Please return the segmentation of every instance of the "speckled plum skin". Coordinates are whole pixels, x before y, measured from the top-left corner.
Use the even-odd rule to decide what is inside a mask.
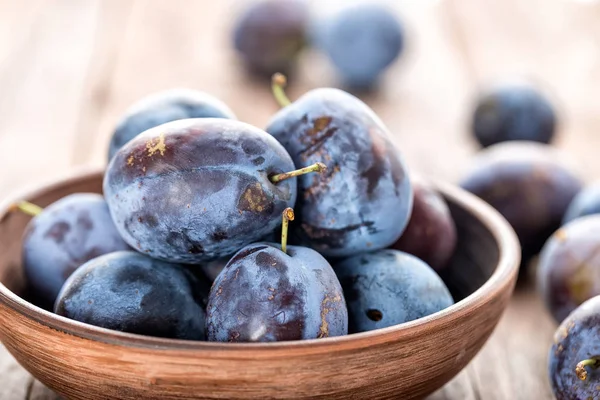
[[[414,196],[412,213],[407,227],[402,235],[392,248],[406,252],[415,256],[424,261],[436,271],[442,270],[448,263],[453,254],[457,241],[456,227],[446,203],[441,195],[424,179],[413,175],[411,180]]]
[[[542,93],[529,83],[523,82],[512,82],[497,85],[484,91],[479,95],[472,121],[472,130],[476,138],[482,147],[487,147],[497,143],[515,140],[535,141],[542,143],[550,143],[554,137],[556,128],[556,116],[552,104]]]
[[[214,282],[211,291],[207,308],[207,337],[209,341],[230,342],[266,342],[311,339],[346,335],[348,331],[348,314],[341,286],[329,263],[315,251],[304,247],[287,246],[287,254],[282,252],[280,245],[262,242],[245,247],[234,256]]]
[[[577,218],[589,215],[600,214],[600,181],[582,189],[575,197],[570,204],[563,218],[562,224],[566,224]]]
[[[352,257],[336,262],[333,266],[343,288],[349,315],[349,333],[356,333],[383,328],[422,318],[451,306],[454,302],[449,290],[435,271],[421,260],[407,253],[390,249],[385,249]]]
[[[96,258],[83,265],[67,280],[58,297],[54,309],[57,314],[71,319],[108,329],[151,336],[180,339],[201,340],[205,338],[204,326],[205,322],[205,314],[201,302],[201,293],[194,275],[180,265],[163,262],[132,251],[112,253]]]
[[[111,218],[107,204],[101,195],[90,193],[75,193],[67,196],[51,204],[29,222],[24,234],[22,251],[23,269],[27,280],[29,294],[36,304],[44,308],[51,309],[62,286],[75,269],[93,258],[111,252],[131,249],[120,236]]]
[[[600,295],[600,215],[592,215],[577,219],[560,228],[547,242],[541,252],[537,275],[538,281],[538,288],[548,308],[557,322],[561,322],[576,308],[584,302],[594,296]]]
[[[503,215],[514,229],[520,241],[522,249],[522,261],[524,266],[539,251],[549,236],[559,228],[564,214],[573,198],[582,189],[582,181],[578,175],[578,167],[560,151],[544,144],[524,141],[512,141],[494,145],[479,153],[472,162],[466,174],[460,182],[460,186],[489,203]]]
[[[334,14],[323,19],[321,23],[316,25],[313,36],[316,45],[322,49],[332,62],[344,84],[349,87],[359,89],[365,89],[373,87],[377,82],[381,75],[402,53],[404,46],[404,31],[400,22],[391,10],[384,6],[375,2],[361,2],[363,3],[345,7]]]
[[[329,168],[324,173],[305,175],[298,179],[298,203],[295,209],[301,222],[293,227],[295,242],[314,249],[327,257],[342,257],[388,247],[398,239],[406,227],[412,207],[413,195],[406,165],[401,155],[391,143],[387,129],[369,107],[357,98],[341,90],[329,88],[323,88],[310,91],[293,103],[279,111],[272,119],[267,129],[289,152],[298,168],[305,167],[316,162],[323,162]]]
[[[294,170],[294,165],[289,155],[279,143],[263,131],[250,125],[234,120],[205,118],[174,121],[146,131],[119,150],[108,167],[104,181],[104,191],[114,222],[125,241],[137,250],[162,260],[181,263],[195,264],[213,260],[229,255],[273,232],[281,223],[281,214],[285,208],[295,206],[297,183],[295,177],[272,185],[269,175]]]
[[[235,115],[227,105],[220,100],[206,93],[191,89],[175,88],[158,92],[148,95],[132,105],[118,123],[110,141],[108,158],[110,162],[116,152],[128,142],[139,134],[151,128],[172,121],[191,118],[219,118],[236,119]]]
[[[306,31],[309,18],[308,2],[301,0],[260,0],[251,4],[240,13],[234,24],[233,39],[234,48],[240,56],[247,70],[256,75],[270,78],[275,72],[289,74],[294,72],[294,65],[306,42]]]
[[[554,394],[558,400],[600,400],[600,369],[587,368],[587,380],[582,380],[576,375],[575,370],[578,363],[591,357],[600,358],[600,295],[587,301],[580,306],[563,321],[554,336],[554,343],[549,352],[549,375]]]

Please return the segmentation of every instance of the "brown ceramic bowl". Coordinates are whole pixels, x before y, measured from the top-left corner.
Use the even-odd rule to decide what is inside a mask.
[[[29,218],[20,213],[9,213],[10,199],[0,207],[0,338],[12,355],[32,374],[51,389],[70,399],[215,399],[324,398],[331,399],[352,398],[403,399],[421,398],[441,387],[465,367],[488,339],[508,303],[515,284],[519,262],[519,247],[513,231],[497,213],[481,201],[457,188],[443,184],[437,186],[448,202],[457,224],[460,243],[450,266],[443,276],[457,301],[452,307],[416,321],[375,331],[341,337],[303,341],[263,344],[226,344],[162,339],[110,331],[70,320],[45,311],[19,297],[26,286],[22,273],[20,259],[21,237]],[[101,171],[93,171],[62,180],[12,199],[26,199],[44,206],[72,192],[101,192]]]

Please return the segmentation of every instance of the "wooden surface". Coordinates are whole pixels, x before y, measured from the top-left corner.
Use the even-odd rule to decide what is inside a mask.
[[[232,10],[242,1],[174,0],[0,0],[0,196],[61,174],[78,165],[100,165],[104,163],[108,138],[118,117],[131,102],[152,91],[185,85],[213,93],[228,103],[243,120],[263,127],[276,108],[268,92],[268,85],[249,81],[239,68],[228,44]],[[415,170],[439,179],[455,181],[476,147],[466,133],[472,98],[478,87],[493,79],[516,74],[532,75],[548,85],[560,107],[562,125],[558,145],[578,157],[587,180],[594,180],[600,165],[597,150],[600,145],[600,48],[599,1],[552,0],[407,0],[391,2],[405,21],[408,44],[404,58],[389,71],[379,94],[362,97],[375,109],[393,132],[395,141]],[[546,356],[555,326],[530,287],[526,285],[517,292],[498,329],[474,362],[437,395],[433,399],[551,399],[546,373]],[[54,399],[53,395],[32,379],[3,349],[0,355],[0,399]],[[310,53],[303,59],[300,80],[289,88],[291,98],[310,88],[334,84],[333,73],[321,55]],[[320,7],[334,8],[333,0]]]

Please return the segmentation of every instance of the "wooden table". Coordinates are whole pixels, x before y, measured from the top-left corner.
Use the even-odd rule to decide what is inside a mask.
[[[161,1],[139,0],[0,0],[0,195],[53,178],[81,165],[104,165],[108,138],[120,114],[129,104],[147,93],[176,86],[185,86],[205,90],[225,100],[241,118],[262,128],[276,108],[267,84],[252,82],[242,73],[230,47],[229,34],[232,12],[240,3],[234,0]],[[389,71],[378,94],[363,97],[378,113],[394,133],[394,139],[414,169],[435,178],[456,181],[469,156],[477,150],[467,131],[474,92],[484,83],[513,74],[526,74],[548,84],[562,113],[559,146],[577,156],[589,181],[600,166],[600,39],[600,2],[565,0],[408,0],[392,2],[406,23],[408,45],[402,60]],[[475,360],[455,379],[431,399],[487,399],[524,400],[552,398],[546,375],[546,356],[555,327],[530,284],[519,288],[495,333]],[[0,351],[0,399],[56,399],[55,395],[31,378],[2,347]],[[323,56],[309,52],[302,62],[300,78],[288,91],[292,99],[312,87],[333,85],[336,79]],[[332,8],[343,0],[321,2],[320,8]]]

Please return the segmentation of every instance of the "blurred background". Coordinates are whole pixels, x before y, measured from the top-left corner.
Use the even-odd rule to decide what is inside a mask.
[[[189,87],[211,93],[228,104],[242,121],[264,128],[272,114],[279,108],[272,95],[269,82],[247,75],[232,46],[231,34],[237,13],[246,5],[247,1],[171,0],[0,0],[0,195],[4,197],[13,192],[68,173],[78,166],[104,167],[110,135],[128,106],[147,94],[175,87]],[[478,90],[497,81],[517,76],[535,81],[548,93],[556,109],[558,121],[555,144],[577,158],[586,180],[594,180],[600,167],[600,47],[600,1],[565,0],[391,0],[386,3],[402,21],[406,45],[399,59],[385,71],[377,90],[358,96],[372,107],[392,132],[393,139],[412,169],[434,179],[457,181],[471,155],[480,149],[469,130]],[[452,398],[514,399],[551,396],[545,376],[545,355],[555,326],[533,293],[517,293],[500,327],[475,362],[437,397]],[[286,91],[292,100],[314,87],[339,86],[338,77],[323,53],[308,49],[299,60],[298,70]],[[348,1],[338,0],[312,1],[311,12],[320,18]],[[1,354],[0,367],[17,381],[29,379],[9,356]],[[24,384],[12,390],[27,390]]]

